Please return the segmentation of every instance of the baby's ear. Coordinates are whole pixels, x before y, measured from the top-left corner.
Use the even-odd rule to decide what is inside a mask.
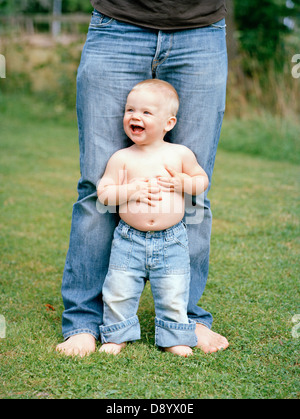
[[[177,120],[178,119],[174,116],[171,116],[168,120],[166,126],[165,131],[166,129],[166,133],[167,132],[173,129],[176,124]]]

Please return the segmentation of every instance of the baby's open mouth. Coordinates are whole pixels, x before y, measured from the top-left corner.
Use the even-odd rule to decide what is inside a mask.
[[[141,126],[132,124],[131,123],[130,128],[133,133],[140,133],[145,130],[144,129],[142,126]]]

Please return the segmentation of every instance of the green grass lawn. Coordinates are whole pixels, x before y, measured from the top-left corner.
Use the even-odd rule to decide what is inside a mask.
[[[1,209],[0,314],[6,318],[6,337],[0,340],[0,398],[74,398],[141,399],[170,398],[179,399],[220,398],[299,398],[299,338],[291,333],[297,326],[291,320],[299,311],[299,168],[296,164],[296,152],[293,148],[299,138],[299,126],[278,122],[269,117],[267,127],[262,119],[225,121],[210,194],[214,216],[209,279],[201,302],[202,306],[214,315],[214,329],[228,338],[231,346],[225,351],[207,355],[196,349],[192,357],[185,359],[162,352],[154,347],[154,311],[149,286],[144,289],[139,311],[142,329],[142,340],[130,345],[116,358],[97,352],[88,357],[71,359],[54,353],[56,344],[61,341],[61,317],[63,306],[60,291],[62,274],[68,245],[72,206],[76,198],[76,184],[79,177],[78,161],[77,126],[73,115],[62,115],[61,109],[36,102],[28,98],[11,96],[0,100],[0,119]],[[279,133],[279,124],[284,134],[286,128],[289,134],[283,139]],[[260,141],[268,141],[271,146],[266,149]]]

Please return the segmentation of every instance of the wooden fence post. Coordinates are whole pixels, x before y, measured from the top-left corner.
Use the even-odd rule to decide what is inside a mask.
[[[58,17],[61,16],[62,12],[62,0],[53,0],[53,17],[54,19],[52,23],[52,36],[55,37],[59,35],[61,30],[61,24],[60,20],[55,20],[55,17],[58,16]]]

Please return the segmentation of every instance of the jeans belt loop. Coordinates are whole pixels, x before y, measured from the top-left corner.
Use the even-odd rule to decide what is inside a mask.
[[[167,241],[171,241],[172,240],[174,235],[173,230],[170,230],[166,232],[166,239]]]
[[[128,232],[130,228],[130,226],[126,224],[127,225],[123,225],[122,231],[122,235],[124,238],[128,238],[129,236],[128,237]]]

